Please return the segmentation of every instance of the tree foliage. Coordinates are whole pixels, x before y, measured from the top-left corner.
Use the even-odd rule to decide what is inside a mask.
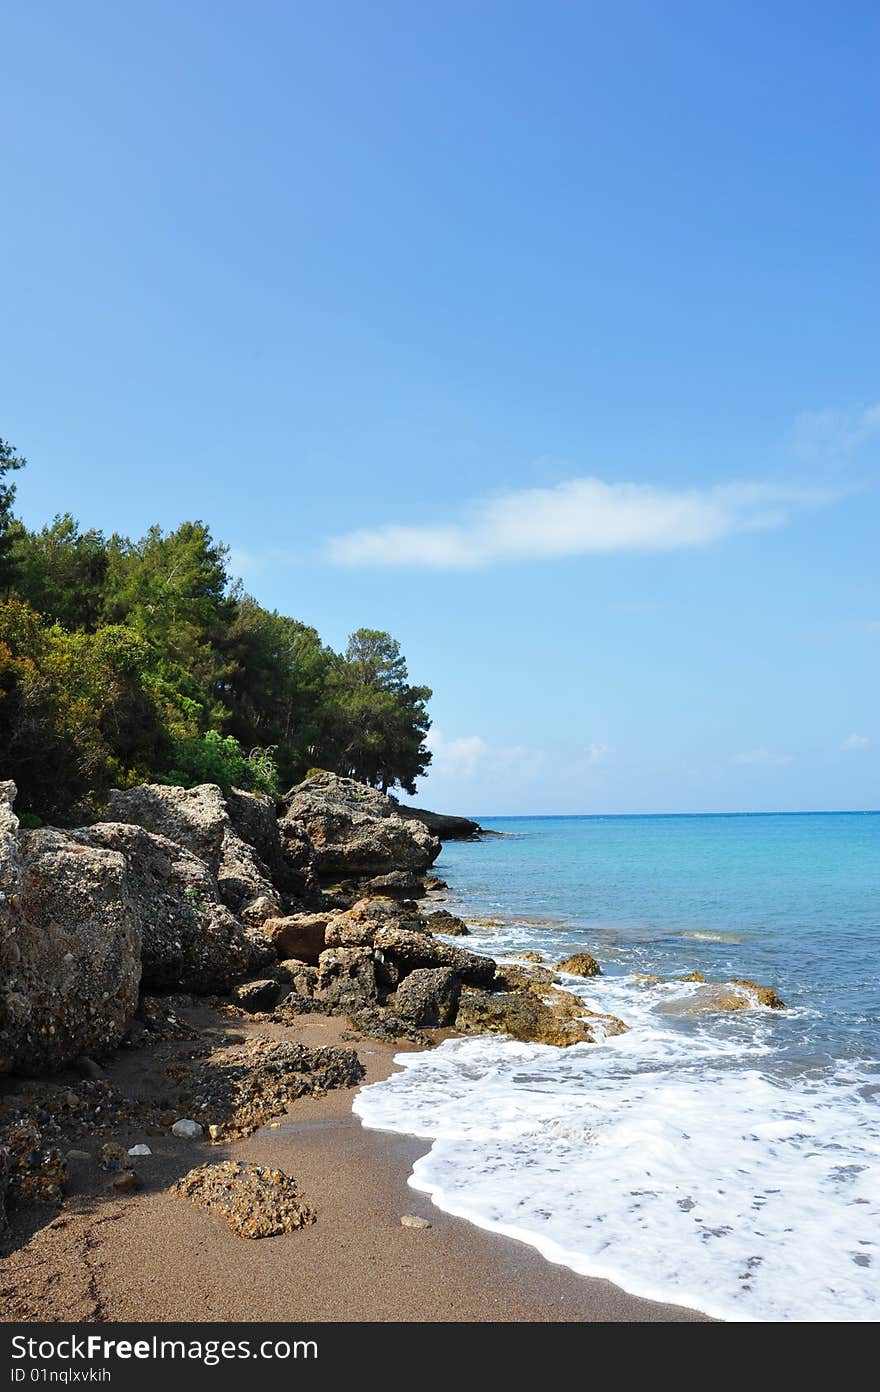
[[[387,789],[400,785],[410,793],[431,759],[423,741],[429,728],[427,687],[411,685],[401,647],[388,633],[364,628],[352,634],[344,653],[335,653],[311,626],[260,606],[230,576],[228,550],[200,519],[166,532],[154,525],[140,540],[84,529],[67,513],[35,532],[13,517],[14,486],[4,478],[25,462],[0,440],[0,732],[0,775],[17,781],[22,812],[57,821],[73,820],[100,806],[109,788],[152,778],[187,785],[207,781],[277,793],[317,765]]]

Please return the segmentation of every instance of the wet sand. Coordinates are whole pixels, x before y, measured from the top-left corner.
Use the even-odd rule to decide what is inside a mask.
[[[132,1134],[122,1138],[128,1146],[145,1138],[155,1154],[136,1163],[145,1189],[127,1197],[107,1196],[92,1166],[75,1161],[71,1169],[71,1195],[58,1216],[45,1205],[31,1204],[16,1217],[18,1248],[0,1263],[0,1318],[5,1320],[172,1321],[701,1321],[700,1313],[633,1297],[607,1282],[585,1278],[547,1262],[531,1247],[448,1216],[406,1184],[413,1162],[426,1148],[422,1141],[364,1129],[351,1112],[353,1090],[339,1089],[322,1098],[299,1098],[280,1121],[239,1142],[219,1146]],[[231,1234],[221,1219],[167,1193],[167,1186],[192,1166],[229,1157],[279,1167],[292,1174],[318,1214],[316,1225],[271,1239],[244,1240]],[[341,1044],[342,1021],[313,1015],[300,1017],[295,1031],[246,1024],[243,1031],[317,1044]],[[365,1039],[356,1045],[371,1082],[389,1075],[397,1047]],[[151,1066],[149,1055],[119,1054],[108,1072],[120,1082]],[[430,1229],[401,1228],[400,1217],[411,1212],[429,1219]]]

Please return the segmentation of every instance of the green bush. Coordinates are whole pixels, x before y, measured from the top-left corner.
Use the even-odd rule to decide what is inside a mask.
[[[238,741],[232,736],[223,736],[211,729],[202,737],[178,737],[173,740],[173,765],[155,781],[169,785],[189,787],[204,783],[215,783],[226,793],[234,787],[246,790],[266,793],[274,797],[279,796],[279,781],[274,748],[256,748],[246,755]]]

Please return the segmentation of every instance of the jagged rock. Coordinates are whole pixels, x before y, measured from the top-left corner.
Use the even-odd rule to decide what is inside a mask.
[[[379,928],[394,927],[414,932],[428,933],[426,923],[417,910],[386,897],[360,899],[347,910],[333,915],[328,922],[325,937],[326,946],[372,946]]]
[[[82,847],[102,847],[124,856],[142,940],[143,984],[146,989],[183,991],[207,994],[228,990],[234,982],[254,972],[274,953],[256,931],[246,929],[220,900],[215,881],[204,861],[178,843],[135,824],[100,823],[70,834]]]
[[[149,831],[163,836],[188,850],[205,864],[216,879],[221,900],[236,912],[260,897],[267,897],[280,906],[280,898],[272,882],[271,871],[258,854],[236,831],[224,794],[216,784],[204,784],[188,789],[157,784],[144,784],[130,789],[110,791],[105,820],[139,825]],[[235,815],[240,826],[263,826],[266,807],[247,804],[248,794],[233,794]]]
[[[0,1072],[15,1070],[40,1071],[64,1066],[85,1052],[103,1052],[119,1043],[138,1005],[141,935],[124,857],[115,851],[79,845],[72,835],[48,828],[20,833],[12,808],[15,786],[6,782],[0,794],[0,1062]]]
[[[525,950],[521,952],[511,954],[516,960],[531,963],[542,967],[545,963],[545,959],[540,952],[529,950]]]
[[[339,1009],[356,1010],[375,1004],[378,999],[378,992],[373,954],[368,948],[354,947],[339,947],[325,950],[320,955],[318,968],[317,997],[325,1004]]]
[[[439,892],[447,889],[448,885],[446,881],[440,877],[432,875],[425,876],[424,884],[426,893],[430,893]]]
[[[376,876],[392,871],[424,872],[439,854],[440,844],[419,821],[406,821],[399,816],[396,804],[383,794],[356,781],[329,773],[318,773],[307,779],[287,794],[280,822],[280,833],[285,844],[291,828],[298,826],[305,832],[312,847],[312,864],[317,874],[325,879],[335,876]]]
[[[277,1003],[279,995],[284,988],[279,987],[279,983],[275,979],[266,978],[244,982],[235,987],[232,993],[234,999],[239,1006],[250,1013],[257,1013],[271,1011]]]
[[[315,1212],[300,1196],[294,1179],[283,1171],[240,1161],[224,1161],[197,1167],[172,1186],[169,1193],[190,1200],[200,1208],[223,1216],[230,1231],[243,1238],[258,1239],[296,1230],[316,1221]]]
[[[185,848],[203,862],[216,875],[221,862],[224,834],[231,824],[223,793],[216,784],[204,784],[188,789],[157,784],[143,784],[127,789],[112,789],[108,799],[105,821],[136,824]]]
[[[496,969],[496,974],[494,984],[496,988],[505,991],[520,989],[530,989],[551,986],[554,980],[554,973],[546,967],[522,967],[507,963],[502,963]]]
[[[498,1033],[508,1035],[521,1042],[541,1043],[564,1047],[581,1042],[595,1042],[594,1032],[586,1022],[578,1020],[567,1022],[560,1020],[553,1010],[530,991],[499,993],[469,989],[462,992],[455,1024],[456,1029],[467,1034]]]
[[[414,820],[423,824],[431,834],[442,840],[468,839],[483,834],[483,830],[477,822],[462,816],[441,814],[400,804],[397,804],[398,815],[408,820]]]
[[[391,926],[383,926],[375,935],[374,944],[376,951],[396,966],[403,977],[417,968],[431,968],[450,967],[462,981],[474,985],[488,986],[494,978],[496,965],[492,958],[469,953],[463,949],[438,941],[429,935]]]
[[[454,1022],[460,996],[460,982],[452,968],[418,969],[409,974],[399,986],[394,1001],[394,1007],[398,1014],[418,1026],[445,1026]]]
[[[681,980],[687,982],[705,983],[706,979],[702,973],[698,971],[692,971],[692,972],[682,977]]]
[[[455,936],[468,936],[470,932],[464,920],[444,910],[437,910],[425,916],[425,922],[429,932]]]
[[[594,957],[590,953],[582,952],[573,955],[558,964],[556,970],[586,978],[590,978],[601,975],[601,967]]]

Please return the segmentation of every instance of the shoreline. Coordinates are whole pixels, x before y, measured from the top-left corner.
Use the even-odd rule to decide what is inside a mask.
[[[94,1176],[75,1177],[62,1211],[33,1203],[21,1209],[13,1224],[21,1239],[27,1226],[33,1231],[0,1265],[1,1321],[136,1321],[575,1322],[707,1322],[701,1312],[638,1298],[609,1283],[548,1262],[534,1247],[447,1214],[407,1183],[414,1162],[428,1147],[421,1139],[365,1128],[352,1112],[353,1091],[339,1088],[320,1098],[299,1097],[278,1121],[233,1144],[209,1147],[166,1136],[149,1139],[155,1155],[138,1164],[145,1188],[124,1198],[94,1192]],[[292,1174],[318,1215],[314,1226],[268,1239],[248,1242],[229,1233],[221,1219],[167,1193],[169,1183],[192,1165],[228,1157],[283,1168]],[[363,1086],[389,1075],[401,1046],[364,1038],[355,1046],[368,1071]],[[345,1022],[332,1016],[301,1016],[294,1037],[310,1045],[339,1044]],[[107,1069],[128,1079],[151,1060],[122,1054]],[[427,1218],[430,1229],[407,1229],[399,1224],[403,1213]],[[282,1038],[277,1027],[254,1024],[241,1033]]]

